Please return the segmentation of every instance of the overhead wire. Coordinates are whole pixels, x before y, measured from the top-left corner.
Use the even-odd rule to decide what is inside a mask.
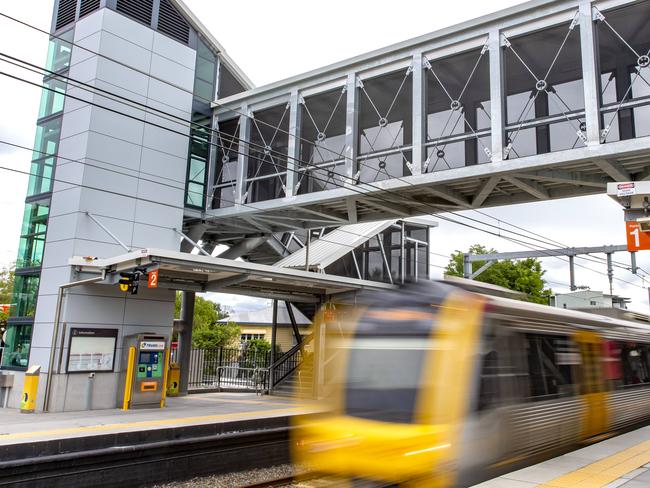
[[[68,40],[64,40],[66,43],[75,45],[90,52],[108,59],[112,61],[123,65],[131,69],[138,70],[133,67],[114,59],[104,55],[95,52]],[[7,15],[0,12],[0,16],[5,17],[22,24],[56,38],[59,36],[52,35],[46,31],[43,30],[24,22]],[[431,214],[439,218],[443,219],[441,220],[446,220],[459,225],[463,225],[480,231],[487,232],[485,229],[481,229],[467,224],[452,220],[453,219],[444,218],[443,216]],[[442,207],[438,207],[432,204],[428,205],[429,206],[436,208],[436,210],[457,215],[455,212],[450,212],[449,210]],[[479,220],[475,219],[468,218],[467,216],[459,215],[461,217],[470,219],[484,225],[494,227],[496,226],[491,225]],[[535,240],[524,235],[510,231],[507,231],[511,233],[520,235],[527,239]],[[226,134],[226,137],[232,137],[231,141],[235,139],[241,140],[238,138],[233,137],[229,134]],[[214,132],[214,130],[210,127],[202,126],[203,128]],[[400,176],[388,175],[402,181]],[[177,86],[165,80],[159,80],[171,85],[174,86]],[[297,137],[295,135],[288,133],[290,132],[282,131],[293,137]],[[300,139],[309,143],[310,144],[314,144],[313,141],[307,141],[304,139]],[[515,240],[511,239],[507,239],[512,241],[521,243],[522,241]],[[238,114],[250,117],[250,114],[244,114],[240,113]],[[295,158],[291,158],[292,159],[304,163],[304,161],[300,161]],[[599,272],[590,268],[585,268],[592,271]],[[363,183],[368,186],[374,186],[367,183]],[[48,88],[46,87],[42,87],[39,83],[39,88]],[[289,156],[282,154],[282,158]],[[111,96],[117,96],[113,93],[110,93]],[[106,107],[99,107],[109,110],[111,110]],[[169,130],[166,126],[161,128]],[[498,237],[506,238],[504,236],[498,235]],[[150,123],[152,122],[146,121],[142,121],[146,123]],[[389,192],[387,190],[381,189],[385,192]],[[228,149],[222,146],[221,146],[222,149]],[[147,76],[152,76],[146,72]],[[245,142],[250,145],[250,141]],[[213,145],[217,145],[219,144],[210,143]],[[87,103],[87,100],[81,100]],[[272,127],[274,127],[270,124],[266,124]],[[210,101],[203,99],[206,101],[213,102],[215,101]],[[246,205],[250,206],[250,204],[241,204]],[[182,89],[180,86],[176,88]],[[129,114],[121,114],[127,116]],[[151,109],[151,106],[146,108]],[[316,167],[318,170],[319,168],[317,165]],[[184,91],[191,93],[187,90]],[[238,113],[235,109],[234,112]],[[55,73],[53,76],[57,76]],[[274,129],[278,129],[275,126]],[[64,94],[67,96],[69,94]],[[170,113],[166,115],[171,115]],[[288,170],[290,168],[285,168]],[[342,174],[338,176],[343,176]],[[341,186],[340,184],[336,186]],[[390,201],[388,202],[395,203]],[[182,134],[186,136],[188,135]],[[494,233],[490,233],[494,235]],[[215,104],[219,105],[218,103]],[[515,224],[508,224],[511,225]],[[92,88],[95,89],[95,87]],[[42,69],[44,68],[39,68]],[[154,78],[156,77],[151,77]],[[124,97],[119,97],[122,98]],[[327,148],[322,148],[325,149]],[[261,161],[264,162],[266,161]],[[208,196],[210,195],[205,195]],[[496,219],[499,220],[501,219]],[[602,274],[604,273],[599,273]],[[637,286],[639,285],[634,285]]]

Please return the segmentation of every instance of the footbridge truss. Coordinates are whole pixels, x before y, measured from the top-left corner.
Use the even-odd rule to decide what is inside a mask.
[[[187,210],[185,231],[200,222],[202,231],[220,243],[257,235],[477,208],[603,193],[609,181],[650,180],[650,2],[623,0],[537,0],[259,88],[215,101],[209,165],[205,178],[206,207]]]

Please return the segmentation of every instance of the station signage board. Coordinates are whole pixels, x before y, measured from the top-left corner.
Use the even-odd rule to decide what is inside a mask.
[[[633,251],[650,250],[650,232],[646,232],[642,231],[639,223],[634,221],[628,221],[626,224],[626,231],[627,247],[628,251],[633,252]]]
[[[114,364],[118,329],[88,328],[70,328],[70,334],[67,365],[67,373],[100,372],[109,372],[114,371]]]

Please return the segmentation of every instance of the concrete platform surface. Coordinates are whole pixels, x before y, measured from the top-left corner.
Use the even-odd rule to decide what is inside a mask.
[[[476,485],[472,488],[650,488],[650,425],[588,446],[558,457],[499,477]]]
[[[168,398],[166,407],[162,409],[137,409],[126,411],[118,409],[72,412],[42,413],[24,414],[14,409],[0,409],[0,446],[57,439],[63,439],[105,434],[162,429],[162,428],[221,423],[260,418],[269,418],[302,414],[316,411],[316,407],[305,404],[299,404],[288,398],[261,396],[251,393],[206,393],[174,398]]]

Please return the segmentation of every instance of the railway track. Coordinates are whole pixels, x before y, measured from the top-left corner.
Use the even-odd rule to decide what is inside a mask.
[[[153,442],[146,442],[47,455],[39,455],[38,449],[33,449],[33,456],[0,462],[0,487],[61,488],[113,487],[118,488],[144,486],[205,475],[211,475],[289,463],[289,426],[283,426],[255,431],[226,433]]]

